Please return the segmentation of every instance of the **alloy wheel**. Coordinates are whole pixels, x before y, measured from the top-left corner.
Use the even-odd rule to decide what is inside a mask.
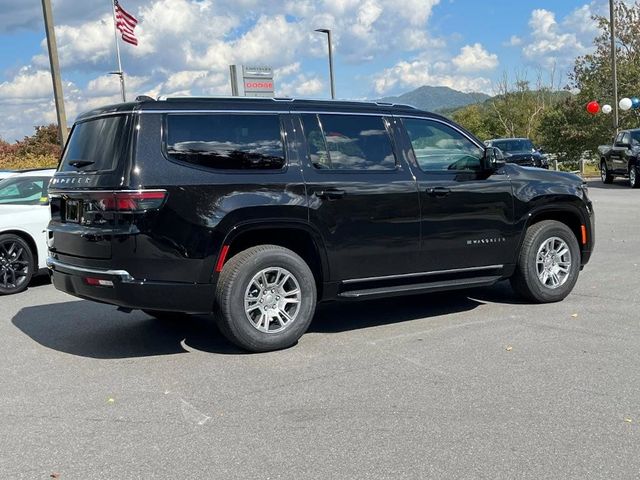
[[[16,290],[20,288],[27,280],[29,272],[29,263],[26,250],[17,242],[13,240],[6,240],[0,244],[0,286],[7,291]]]
[[[269,267],[258,272],[249,283],[245,293],[244,305],[246,316],[254,328],[264,333],[277,333],[286,329],[295,321],[299,311],[302,298],[299,282],[291,272],[281,267]]]
[[[536,260],[537,273],[539,281],[546,287],[551,289],[555,289],[565,284],[569,277],[571,270],[572,261],[571,254],[569,247],[565,241],[558,237],[551,237],[543,242],[539,248],[537,253]]]

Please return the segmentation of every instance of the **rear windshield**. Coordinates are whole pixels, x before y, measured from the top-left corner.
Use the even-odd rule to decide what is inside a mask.
[[[498,148],[503,151],[507,152],[526,151],[531,151],[535,150],[534,146],[530,140],[522,139],[513,139],[515,140],[496,141],[491,143],[493,146]]]
[[[95,119],[76,124],[69,139],[59,170],[64,172],[71,171],[110,171],[114,169],[125,152],[125,148],[127,144],[129,116],[120,115]]]

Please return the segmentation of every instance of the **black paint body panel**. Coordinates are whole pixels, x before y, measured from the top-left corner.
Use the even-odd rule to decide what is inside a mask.
[[[93,111],[79,117],[78,122],[102,115],[131,115],[132,123],[127,160],[112,173],[57,172],[51,185],[52,207],[49,244],[51,258],[72,266],[102,270],[125,270],[135,281],[117,283],[113,288],[91,287],[71,271],[52,271],[55,287],[74,295],[125,307],[193,311],[211,311],[217,276],[215,269],[221,249],[243,235],[259,240],[263,234],[280,228],[312,239],[323,300],[333,299],[348,289],[349,282],[364,279],[487,266],[500,268],[489,273],[500,279],[511,275],[525,230],[536,213],[552,211],[572,212],[588,229],[588,244],[583,246],[582,264],[588,261],[593,244],[593,211],[578,177],[508,164],[498,169],[484,172],[428,174],[418,168],[400,118],[405,115],[436,119],[451,125],[480,145],[471,135],[444,118],[409,107],[352,102],[284,101],[261,99],[188,99],[127,103]],[[202,112],[269,112],[280,116],[287,161],[285,169],[274,171],[217,171],[168,159],[163,147],[165,116],[174,112]],[[298,115],[302,112],[381,115],[387,119],[397,163],[397,170],[357,172],[318,171],[310,164],[305,136]],[[102,224],[70,225],[62,220],[61,210],[68,199],[82,198],[86,191],[160,189],[168,193],[161,209],[138,213],[117,213]],[[337,199],[320,198],[317,193],[328,188],[344,190],[344,197]],[[438,279],[451,282],[488,274],[463,273]],[[446,187],[450,193],[441,199],[426,193],[431,187]]]

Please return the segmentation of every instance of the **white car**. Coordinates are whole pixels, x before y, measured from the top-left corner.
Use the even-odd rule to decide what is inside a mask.
[[[16,173],[0,181],[0,295],[17,293],[26,289],[33,275],[46,270],[47,245],[46,238],[46,230],[50,217],[50,211],[47,191],[49,182],[55,170],[48,169]]]

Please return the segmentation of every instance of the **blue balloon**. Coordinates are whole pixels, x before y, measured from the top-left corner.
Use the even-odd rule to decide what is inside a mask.
[[[635,111],[636,110],[640,108],[640,98],[636,97],[632,97],[631,99],[632,103],[632,107]]]

